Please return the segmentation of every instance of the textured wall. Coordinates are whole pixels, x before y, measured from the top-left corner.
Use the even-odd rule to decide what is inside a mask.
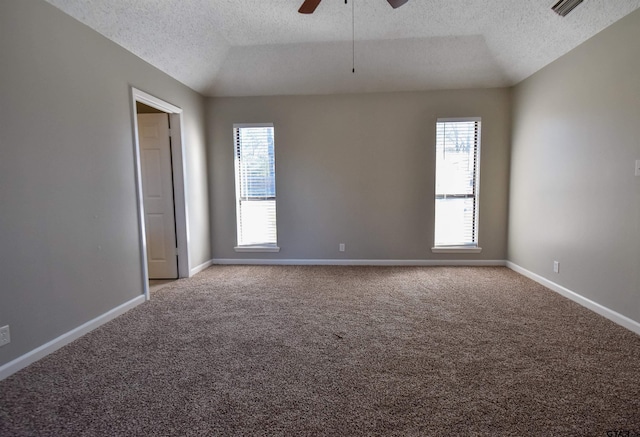
[[[210,260],[208,202],[203,98],[45,2],[33,0],[0,1],[0,99],[2,110],[0,121],[0,325],[10,324],[12,342],[0,349],[1,365],[141,294],[142,288],[134,170],[134,154],[130,89],[132,85],[184,108],[189,222],[191,237],[191,266]]]
[[[640,158],[640,47],[640,11],[636,11],[517,86],[514,95],[510,212],[509,259],[521,266],[628,317],[640,322],[640,177],[634,176],[634,161]],[[560,274],[552,273],[553,260],[560,261]]]
[[[212,247],[214,258],[349,259],[505,259],[506,253],[509,141],[510,91],[505,89],[321,96],[234,98],[212,98],[208,100],[209,158],[212,217]],[[430,253],[433,244],[434,186],[434,146],[436,117],[481,116],[483,121],[481,170],[479,242],[483,249],[482,254],[450,256]],[[236,238],[232,124],[273,121],[275,129],[278,240],[281,251],[275,254],[237,253],[233,250]],[[346,253],[337,252],[340,242],[346,243]]]

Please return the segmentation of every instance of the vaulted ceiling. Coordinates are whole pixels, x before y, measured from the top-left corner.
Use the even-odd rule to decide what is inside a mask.
[[[564,19],[550,10],[557,0],[411,0],[399,9],[393,9],[383,0],[323,0],[313,15],[304,15],[297,12],[303,0],[45,0],[196,91],[209,96],[225,96],[315,94],[446,89],[508,86],[519,82],[626,15],[640,8],[640,0],[586,0]]]

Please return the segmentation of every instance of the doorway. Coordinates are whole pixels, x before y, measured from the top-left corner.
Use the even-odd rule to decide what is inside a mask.
[[[189,276],[188,244],[185,186],[184,155],[182,133],[182,110],[172,104],[132,87],[133,118],[136,170],[136,189],[138,200],[138,214],[143,288],[146,299],[150,298],[149,280],[182,278]]]

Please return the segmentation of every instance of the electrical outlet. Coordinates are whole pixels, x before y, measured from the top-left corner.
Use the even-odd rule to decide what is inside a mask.
[[[559,273],[559,271],[560,265],[558,261],[554,261],[553,264],[553,270],[555,273]]]
[[[340,243],[339,246],[339,251],[341,252],[345,252],[345,245],[344,243]]]
[[[7,326],[0,327],[0,346],[3,346],[9,343],[10,343],[10,334],[9,325],[5,325]]]

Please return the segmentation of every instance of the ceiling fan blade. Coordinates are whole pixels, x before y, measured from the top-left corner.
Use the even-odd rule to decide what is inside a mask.
[[[305,0],[298,12],[304,14],[312,14],[315,10],[319,4],[321,0]]]
[[[409,0],[387,0],[388,2],[394,9],[399,7],[405,4]]]

